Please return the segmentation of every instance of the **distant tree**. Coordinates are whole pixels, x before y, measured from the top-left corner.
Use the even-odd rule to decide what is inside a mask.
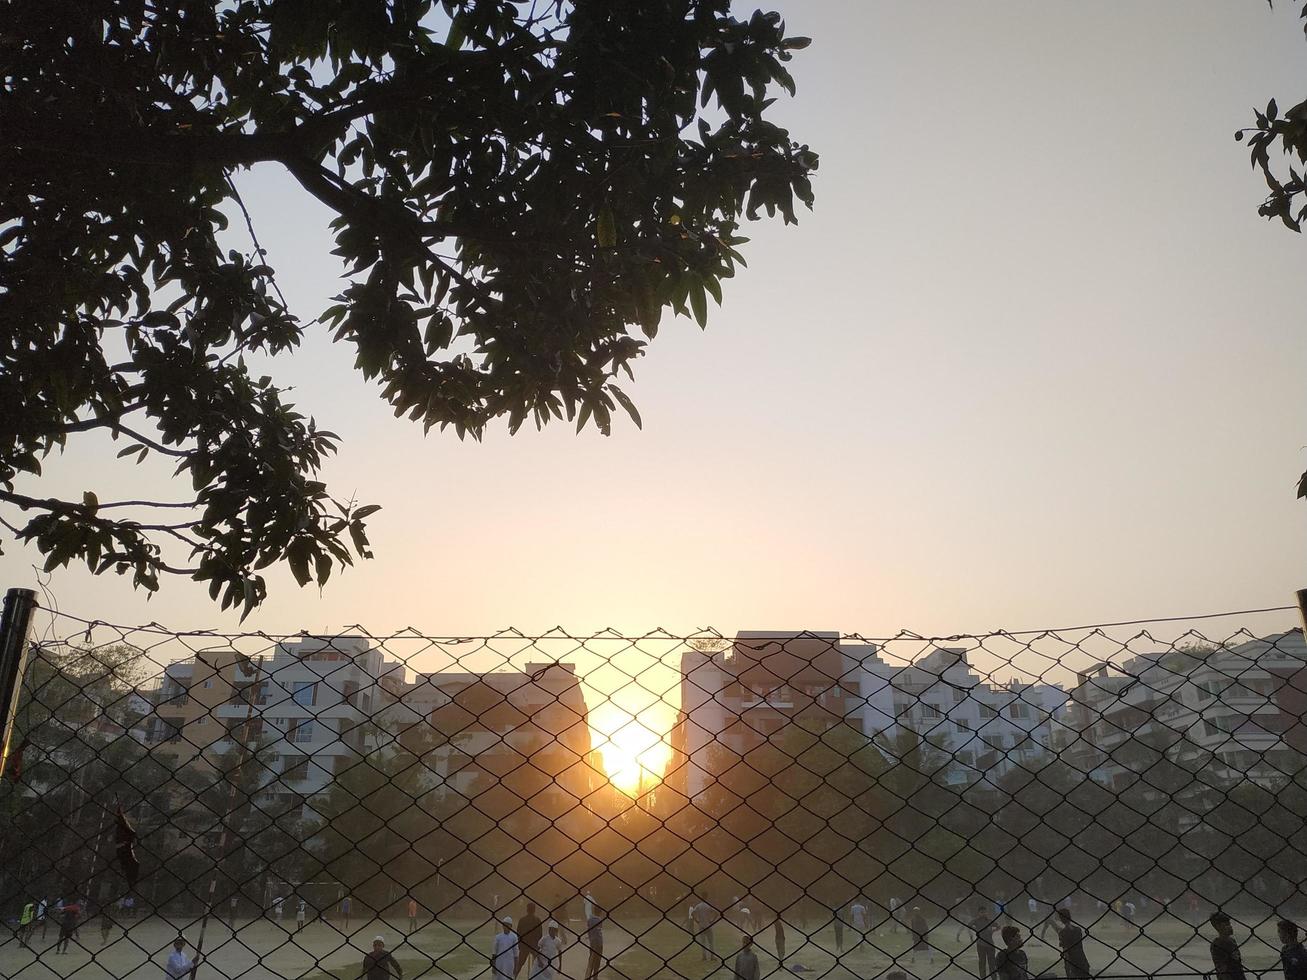
[[[120,893],[124,887],[119,871],[112,869],[114,810],[119,803],[137,819],[167,809],[160,792],[169,775],[166,768],[153,759],[137,736],[144,716],[143,702],[134,694],[151,664],[141,649],[125,644],[97,646],[44,644],[35,646],[26,671],[15,721],[15,743],[22,746],[19,776],[0,787],[0,869],[22,869],[28,878],[22,887],[71,888],[84,889],[95,884]]]
[[[616,381],[655,334],[666,308],[706,324],[708,305],[741,263],[741,223],[764,210],[795,222],[795,200],[809,206],[816,156],[770,119],[776,89],[795,90],[785,62],[809,40],[787,36],[777,13],[735,19],[726,0],[244,0],[165,4],[110,0],[92,5],[20,0],[5,9],[6,84],[0,90],[0,323],[0,521],[46,556],[47,569],[83,561],[94,572],[131,573],[135,586],[155,591],[163,572],[207,582],[214,598],[249,611],[267,595],[260,569],[285,561],[300,583],[325,583],[333,568],[369,555],[364,520],[378,507],[333,499],[317,472],[339,440],[286,402],[283,389],[251,365],[300,346],[306,323],[288,307],[254,233],[280,216],[246,211],[232,176],[245,169],[275,164],[327,210],[346,282],[333,304],[310,323],[356,349],[356,366],[400,416],[478,439],[492,419],[506,418],[509,430],[562,418],[608,431],[616,409],[640,417]],[[174,500],[100,501],[89,487],[79,501],[19,492],[16,481],[40,476],[43,457],[88,431],[110,433],[130,462],[161,454],[189,484]]]

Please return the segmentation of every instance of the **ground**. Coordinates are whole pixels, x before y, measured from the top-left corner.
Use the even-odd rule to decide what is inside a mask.
[[[207,965],[201,967],[197,980],[281,980],[357,980],[363,952],[376,934],[384,935],[404,970],[406,980],[421,976],[467,980],[487,976],[492,924],[457,920],[445,925],[429,923],[405,938],[406,920],[383,920],[352,921],[348,936],[333,923],[314,922],[295,935],[266,920],[238,920],[236,933],[224,923],[210,922],[206,935]],[[801,922],[788,923],[786,973],[777,973],[770,926],[758,934],[761,975],[777,980],[828,977],[832,980],[872,980],[897,967],[918,980],[964,980],[975,971],[975,956],[952,921],[938,927],[929,936],[937,947],[933,966],[923,952],[908,960],[909,935],[882,928],[852,949],[853,930],[845,928],[845,954],[837,964],[833,928],[828,922],[805,939]],[[96,921],[81,929],[81,944],[62,956],[54,953],[55,929],[27,951],[11,938],[0,946],[0,979],[39,980],[76,976],[77,980],[158,980],[172,940],[180,926],[193,943],[199,936],[199,925],[151,918],[114,933],[102,949]],[[675,920],[624,921],[619,917],[604,928],[610,962],[600,979],[728,980],[730,963],[740,945],[740,931],[722,922],[715,929],[718,953],[728,960],[714,969]],[[1164,917],[1148,924],[1142,936],[1119,921],[1088,924],[1092,938],[1085,947],[1098,977],[1197,976],[1210,969],[1205,925],[1196,936],[1194,926]],[[1268,920],[1253,939],[1244,928],[1236,931],[1251,976],[1264,969],[1278,975],[1278,951],[1266,943],[1275,941],[1273,920]],[[1036,938],[1026,944],[1032,973],[1060,972],[1057,950]],[[574,943],[564,957],[564,973],[573,979],[583,976],[586,958],[585,946]]]

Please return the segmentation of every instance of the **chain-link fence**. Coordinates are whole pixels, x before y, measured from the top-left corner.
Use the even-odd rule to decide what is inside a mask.
[[[879,639],[832,632],[651,634],[433,636],[415,632],[277,636],[120,627],[42,611],[33,633],[8,768],[1,788],[0,911],[8,928],[0,953],[0,977],[350,977],[532,978],[761,977],[1024,977],[1259,976],[1299,954],[1279,923],[1305,914],[1307,865],[1307,651],[1288,609],[1176,622],[933,638],[904,633]]]

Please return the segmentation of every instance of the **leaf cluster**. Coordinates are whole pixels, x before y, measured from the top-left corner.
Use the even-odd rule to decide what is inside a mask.
[[[129,0],[20,0],[5,13],[6,85],[0,89],[0,323],[0,505],[37,515],[7,527],[43,552],[50,568],[82,561],[95,573],[113,570],[154,591],[163,572],[207,581],[215,598],[248,612],[267,595],[261,570],[285,561],[303,586],[368,553],[364,508],[334,500],[317,474],[339,440],[296,409],[271,377],[256,377],[247,360],[293,353],[309,329],[328,329],[399,416],[477,439],[499,417],[511,428],[563,419],[609,432],[616,411],[641,419],[617,381],[656,334],[667,309],[703,324],[743,260],[741,224],[764,213],[795,222],[797,205],[811,206],[816,155],[769,119],[774,90],[795,90],[787,64],[808,39],[788,37],[778,14],[733,17],[728,0],[577,0],[529,5],[498,0],[206,0],[181,6]],[[308,324],[283,300],[255,227],[276,214],[249,214],[232,179],[241,169],[278,166],[327,210],[344,281],[334,303]],[[98,429],[125,443],[121,458],[167,457],[191,488],[182,501],[61,501],[17,491],[71,435]],[[234,250],[232,236],[248,235],[255,247]],[[185,565],[169,558],[174,545],[190,555]]]

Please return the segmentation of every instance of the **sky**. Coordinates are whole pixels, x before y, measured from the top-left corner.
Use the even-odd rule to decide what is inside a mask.
[[[1307,505],[1294,499],[1294,481],[1307,464],[1302,300],[1304,239],[1256,216],[1264,188],[1233,135],[1271,95],[1290,106],[1307,92],[1307,51],[1292,4],[1190,0],[1137,4],[868,2],[773,0],[792,32],[814,38],[792,65],[799,95],[776,104],[776,119],[821,154],[816,207],[796,228],[762,221],[706,333],[686,318],[665,324],[627,389],[641,409],[644,431],[620,420],[609,438],[563,425],[468,443],[397,419],[321,328],[274,372],[300,406],[343,439],[326,479],[337,494],[382,506],[369,525],[376,558],[338,576],[321,593],[274,572],[267,604],[244,622],[220,612],[200,586],[176,579],[150,600],[124,579],[60,570],[49,584],[63,611],[116,622],[156,621],[180,628],[332,631],[357,622],[379,633],[407,626],[442,635],[518,630],[825,629],[874,635],[1015,630],[1285,605],[1307,581],[1302,559]],[[272,164],[241,176],[240,186],[291,305],[310,320],[342,285],[323,210]],[[169,493],[165,470],[116,464],[115,447],[86,438],[49,466],[43,493]],[[0,585],[32,585],[37,554],[5,542]]]

